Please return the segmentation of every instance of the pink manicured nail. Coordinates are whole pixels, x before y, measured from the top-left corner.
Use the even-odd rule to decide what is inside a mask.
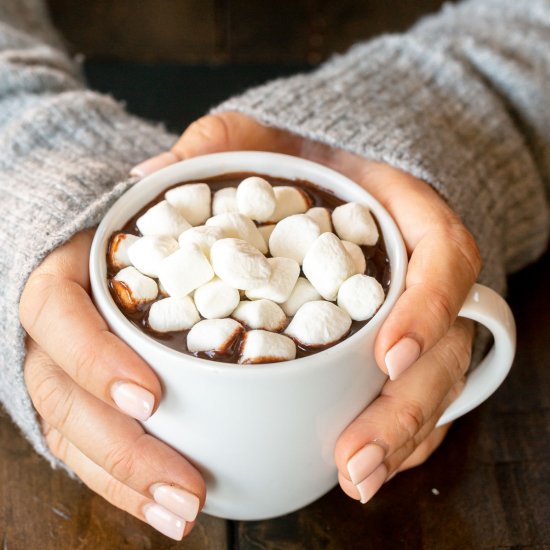
[[[112,385],[111,391],[111,395],[115,403],[122,411],[136,419],[143,421],[147,420],[151,415],[153,410],[155,399],[154,395],[143,387],[128,381],[120,381]]]
[[[357,489],[360,495],[360,502],[363,504],[369,501],[373,497],[383,484],[386,478],[388,470],[385,464],[380,464],[369,476],[356,486]]]
[[[376,444],[368,444],[354,454],[348,462],[347,467],[350,478],[352,482],[356,486],[376,470],[384,460],[385,454],[385,450],[380,446]]]
[[[198,497],[190,492],[180,488],[167,484],[162,484],[158,483],[153,485],[150,490],[155,501],[185,520],[191,522],[195,520],[198,514],[200,501]]]
[[[129,173],[130,176],[136,176],[142,178],[180,160],[178,156],[172,152],[165,152],[146,160],[132,168]]]
[[[397,379],[405,370],[418,360],[421,350],[419,343],[411,337],[405,337],[400,340],[386,353],[385,362],[388,372],[389,378],[393,380]]]
[[[184,520],[158,504],[153,503],[149,503],[143,507],[144,516],[149,524],[163,534],[178,541],[182,539],[186,523]]]

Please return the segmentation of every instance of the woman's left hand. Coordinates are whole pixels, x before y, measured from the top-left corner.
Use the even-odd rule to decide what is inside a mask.
[[[456,215],[436,192],[424,182],[388,165],[376,162],[263,125],[237,112],[205,116],[191,125],[170,151],[142,163],[133,170],[134,174],[143,176],[175,161],[203,154],[232,150],[257,150],[279,152],[300,156],[326,165],[344,174],[362,186],[381,202],[394,218],[404,238],[409,256],[406,288],[379,332],[375,345],[377,364],[389,377],[380,394],[342,433],[337,443],[335,454],[341,488],[351,497],[366,502],[377,492],[381,485],[396,473],[424,462],[443,440],[449,426],[434,427],[443,411],[460,393],[469,364],[473,335],[473,323],[456,317],[480,270],[480,257],[475,241]]]

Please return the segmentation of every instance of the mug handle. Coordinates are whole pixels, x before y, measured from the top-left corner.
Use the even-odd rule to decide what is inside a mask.
[[[513,315],[506,301],[495,291],[483,285],[475,284],[469,293],[463,306],[458,315],[476,321],[487,327],[494,337],[494,345],[476,369],[467,376],[465,385],[460,395],[445,411],[437,422],[437,427],[448,423],[472,410],[484,401],[497,389],[507,376],[513,361],[516,347],[516,329]]]

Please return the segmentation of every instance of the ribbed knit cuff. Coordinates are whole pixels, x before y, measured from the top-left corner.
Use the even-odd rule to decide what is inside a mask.
[[[122,107],[108,97],[84,91],[66,92],[39,102],[10,124],[0,135],[0,191],[2,198],[0,204],[0,238],[2,245],[0,252],[0,270],[3,289],[0,295],[0,327],[4,342],[1,354],[2,382],[0,386],[0,401],[37,451],[56,466],[64,466],[51,455],[45,443],[24,383],[22,368],[25,355],[25,334],[18,320],[18,304],[22,290],[29,275],[49,253],[79,231],[97,224],[112,202],[135,181],[127,178],[128,171],[136,163],[170,148],[176,137],[125,113]]]

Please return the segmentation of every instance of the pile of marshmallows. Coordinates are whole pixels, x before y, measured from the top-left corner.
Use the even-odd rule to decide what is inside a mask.
[[[324,207],[311,207],[312,201],[301,189],[291,186],[272,187],[264,178],[253,176],[243,180],[237,187],[224,188],[211,195],[210,187],[204,183],[185,184],[167,191],[164,199],[146,211],[135,223],[143,237],[122,233],[113,236],[109,250],[110,267],[118,272],[111,282],[121,306],[128,311],[137,311],[145,304],[155,301],[149,309],[147,323],[155,332],[187,331],[188,351],[225,353],[242,334],[239,363],[260,363],[295,359],[297,342],[304,347],[321,347],[336,343],[348,333],[352,320],[363,321],[372,317],[384,299],[384,291],[376,279],[365,275],[366,259],[359,245],[375,245],[379,237],[377,227],[367,207],[353,202],[338,206],[332,213]],[[165,297],[155,302],[159,294]]]

